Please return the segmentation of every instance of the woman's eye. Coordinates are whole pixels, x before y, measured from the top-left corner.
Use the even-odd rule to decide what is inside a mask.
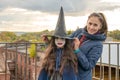
[[[94,26],[97,26],[97,24],[94,24]]]
[[[92,25],[92,23],[89,23],[89,25]]]

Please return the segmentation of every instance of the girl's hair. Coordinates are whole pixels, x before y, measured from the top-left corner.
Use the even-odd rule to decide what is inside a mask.
[[[105,17],[103,13],[93,13],[89,15],[88,18],[89,21],[89,18],[94,17],[98,17],[98,18],[102,25],[102,28],[98,31],[101,33],[103,33],[107,36],[108,27]],[[86,25],[85,28],[87,27]]]
[[[75,54],[73,52],[73,48],[71,47],[72,45],[71,40],[66,39],[66,42],[64,46],[63,51],[61,58],[60,66],[59,73],[62,74],[64,68],[68,66],[73,68],[75,73],[77,73],[78,72],[77,67],[77,58]],[[46,68],[45,69],[48,73],[49,75],[53,75],[52,74],[55,70],[56,58],[55,49],[56,51],[57,47],[55,44],[55,37],[52,37],[49,45],[47,49],[46,50],[45,57],[43,61],[44,61],[42,65],[42,68]]]

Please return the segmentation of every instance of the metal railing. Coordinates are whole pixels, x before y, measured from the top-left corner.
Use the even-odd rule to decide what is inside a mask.
[[[96,66],[93,70],[93,78],[96,80],[120,80],[120,43],[115,42],[115,43],[112,42],[108,43],[110,42],[106,43],[108,42],[104,43],[103,48],[103,52],[101,57],[98,62]]]
[[[5,65],[3,67],[6,69],[1,69],[1,70],[0,74],[1,73],[5,74],[3,75],[4,79],[1,80],[37,80],[37,77],[39,73],[39,70],[40,64],[39,64],[41,56],[43,53],[43,49],[45,48],[45,44],[39,43],[0,43],[0,57],[2,57],[2,60],[1,59],[0,61],[2,61],[2,64],[0,64],[1,65]],[[36,57],[31,57],[29,56],[30,52],[29,54],[29,49],[31,44],[35,44],[36,48],[35,46],[35,52],[34,50],[35,56]],[[8,77],[9,74],[9,79]],[[0,68],[2,68],[1,66]]]
[[[45,44],[39,43],[0,43],[0,58],[2,62],[2,63],[0,61],[0,68],[5,68],[3,70],[1,69],[0,73],[4,73],[4,79],[2,80],[37,80],[39,73],[40,65],[41,67],[40,62],[41,60],[44,55],[44,50],[46,46]],[[93,80],[120,80],[120,43],[104,43],[102,56],[101,57],[98,62],[96,66],[93,70]],[[36,54],[34,58],[31,58],[29,55],[29,49],[31,44],[36,44],[35,51]],[[1,65],[3,63],[3,64],[5,66],[1,67]]]

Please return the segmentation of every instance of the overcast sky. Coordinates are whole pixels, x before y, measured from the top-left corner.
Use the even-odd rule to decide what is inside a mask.
[[[120,29],[120,0],[0,0],[0,31],[23,31],[36,32],[48,29],[49,30],[53,30],[55,29],[58,16],[60,8],[60,6],[63,6],[65,17],[65,19],[67,30],[71,30],[70,29],[74,30],[78,27],[76,26],[83,27],[84,27],[85,23],[86,23],[87,17],[90,13],[95,12],[103,12],[105,15],[106,16],[109,27],[109,28],[107,29],[112,30]]]

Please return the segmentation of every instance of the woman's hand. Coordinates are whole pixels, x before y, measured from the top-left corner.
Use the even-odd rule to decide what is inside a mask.
[[[80,44],[80,42],[78,38],[75,38],[74,41],[74,50],[78,49]]]

